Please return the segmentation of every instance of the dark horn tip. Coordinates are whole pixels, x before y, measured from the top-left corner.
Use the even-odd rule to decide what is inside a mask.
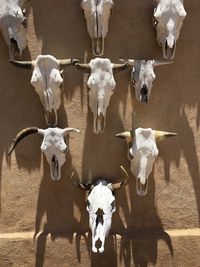
[[[14,149],[13,145],[11,145],[8,151],[7,155],[10,156]]]
[[[179,135],[176,133],[170,133],[166,135],[166,136],[170,137]]]
[[[71,64],[73,65],[75,65],[80,62],[79,61],[78,59],[71,59]]]

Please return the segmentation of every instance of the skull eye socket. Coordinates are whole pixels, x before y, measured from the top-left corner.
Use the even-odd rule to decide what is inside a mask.
[[[27,26],[27,18],[25,18],[22,23],[21,23],[24,28],[28,27]]]
[[[153,26],[156,27],[157,27],[158,23],[158,21],[154,16],[153,21]]]

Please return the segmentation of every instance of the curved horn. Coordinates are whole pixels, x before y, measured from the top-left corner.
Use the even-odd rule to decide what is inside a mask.
[[[126,69],[129,65],[128,63],[123,63],[125,64],[113,64],[113,70],[116,72],[118,72]]]
[[[89,73],[91,69],[89,64],[83,64],[75,63],[76,68],[85,72],[88,72]]]
[[[71,59],[59,59],[58,61],[59,65],[64,66],[77,64],[76,63],[80,61],[77,59],[69,58]]]
[[[92,186],[92,184],[83,184],[75,181],[73,178],[75,171],[73,171],[71,175],[71,181],[75,186],[76,187],[79,189],[84,190],[90,190]]]
[[[133,136],[132,131],[124,131],[126,132],[119,133],[114,136],[125,139],[126,138],[131,138]]]
[[[120,167],[122,171],[126,178],[121,181],[122,182],[112,184],[112,188],[115,189],[119,189],[121,186],[126,185],[129,178],[129,176],[127,172],[123,166],[121,165]]]
[[[161,140],[167,137],[177,136],[177,133],[169,132],[162,131],[158,131],[154,130],[155,141],[156,140]]]
[[[23,69],[31,69],[34,64],[34,61],[19,61],[9,60],[10,63],[15,66]]]
[[[22,139],[31,134],[38,133],[38,128],[36,127],[29,127],[31,128],[26,128],[19,132],[13,140],[8,152],[8,156],[9,155],[12,153],[16,146]]]
[[[124,131],[126,132],[119,133],[114,136],[124,139],[125,139],[129,142],[132,142],[134,136],[134,132],[132,131]]]
[[[75,128],[64,128],[63,130],[63,134],[68,134],[72,132],[75,132],[80,133],[80,130],[79,130]]]

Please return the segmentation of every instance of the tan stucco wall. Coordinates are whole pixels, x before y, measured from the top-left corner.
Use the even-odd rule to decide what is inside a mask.
[[[200,21],[200,0],[185,0],[185,7],[188,14],[179,39],[173,64],[156,68],[157,79],[148,105],[142,105],[135,100],[133,89],[130,85],[130,69],[115,75],[117,85],[107,113],[107,123],[105,133],[101,135],[93,135],[93,117],[88,107],[87,88],[84,83],[88,77],[72,67],[66,67],[64,72],[65,86],[62,105],[59,111],[59,127],[69,126],[79,128],[82,133],[70,135],[70,150],[66,163],[62,169],[62,179],[57,182],[51,181],[48,164],[40,152],[41,136],[30,136],[20,144],[10,159],[6,153],[12,138],[22,128],[30,126],[46,127],[42,107],[38,97],[30,84],[31,72],[27,70],[16,69],[8,63],[8,49],[0,36],[0,93],[1,97],[0,106],[1,121],[0,156],[1,179],[0,184],[1,204],[0,223],[0,266],[10,266],[8,259],[12,260],[13,266],[122,266],[182,266],[192,267],[200,265],[200,233],[192,230],[183,236],[179,230],[172,235],[164,230],[182,229],[195,229],[199,227],[200,217],[200,178],[199,171],[200,149],[200,96],[199,53],[200,39],[199,29]],[[94,176],[101,176],[120,180],[119,164],[123,165],[129,170],[129,163],[126,157],[126,143],[114,137],[115,133],[132,128],[132,113],[134,113],[134,127],[150,127],[154,129],[177,132],[179,136],[158,143],[159,155],[153,173],[149,179],[148,196],[141,198],[135,194],[135,180],[132,176],[127,187],[120,190],[116,193],[117,210],[113,217],[112,230],[106,242],[105,253],[101,255],[90,255],[91,239],[80,235],[88,232],[88,218],[84,200],[86,195],[72,186],[69,178],[72,170],[76,171],[78,176],[85,181],[90,173]],[[47,0],[43,1],[35,0],[30,2],[28,21],[28,36],[29,50],[22,55],[24,60],[35,59],[38,54],[51,54],[58,58],[74,57],[86,62],[93,58],[84,18],[81,11],[79,0]],[[105,56],[116,62],[121,58],[153,59],[162,58],[161,50],[156,43],[154,30],[151,23],[154,0],[114,0],[115,4],[109,24],[109,31],[105,43]],[[52,238],[41,235],[34,241],[31,233],[27,240],[22,234],[21,239],[15,236],[16,232],[34,232],[45,231],[52,233]],[[2,233],[14,233],[10,237],[2,236]]]

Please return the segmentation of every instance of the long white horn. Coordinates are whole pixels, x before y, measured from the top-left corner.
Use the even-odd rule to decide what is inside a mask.
[[[155,141],[156,139],[158,141],[168,137],[177,136],[177,133],[169,132],[162,131],[158,131],[154,130]]]
[[[126,132],[119,133],[114,136],[125,139],[126,138],[131,138],[132,136],[132,135],[131,131],[124,131]]]
[[[88,64],[84,64],[76,63],[74,64],[76,68],[85,72],[88,73],[91,71],[90,65]]]
[[[120,64],[118,64],[112,63],[112,67],[114,72],[118,72],[126,69],[129,65],[128,63]]]
[[[10,63],[15,66],[20,68],[27,69],[32,69],[33,65],[34,67],[35,61],[19,61],[9,60]]]
[[[80,133],[80,130],[79,130],[75,128],[64,128],[62,133],[64,134],[68,134],[72,132],[75,132]]]
[[[153,63],[153,67],[159,66],[160,65],[164,65],[173,63],[173,61],[167,60],[153,60],[154,62]]]
[[[126,132],[119,133],[115,135],[115,136],[119,138],[126,139],[126,140],[129,145],[133,142],[133,138],[134,136],[133,131],[124,131]]]

